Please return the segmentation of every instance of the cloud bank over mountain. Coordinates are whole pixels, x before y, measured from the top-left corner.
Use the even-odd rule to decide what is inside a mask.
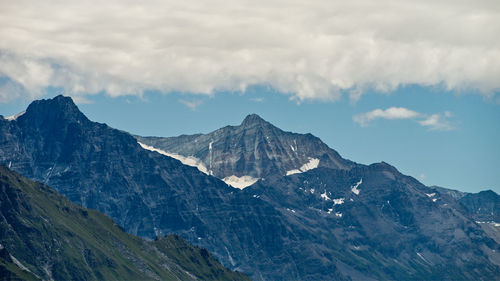
[[[0,101],[4,102],[25,96],[33,98],[43,95],[47,87],[61,87],[67,95],[80,96],[104,92],[111,96],[140,95],[149,90],[165,92],[175,91],[211,95],[218,91],[243,91],[251,85],[267,85],[298,100],[336,100],[346,92],[355,101],[368,89],[385,92],[407,84],[443,87],[448,90],[473,90],[490,97],[495,95],[500,87],[500,8],[496,0],[474,1],[465,0],[457,1],[402,1],[382,0],[375,3],[366,0],[342,1],[274,1],[219,0],[197,1],[94,1],[55,0],[43,1],[12,1],[0,0]]]

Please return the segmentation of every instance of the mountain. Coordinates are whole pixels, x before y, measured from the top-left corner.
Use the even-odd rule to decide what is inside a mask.
[[[81,113],[70,98],[59,96],[52,99],[32,102],[23,115],[14,120],[0,120],[0,133],[2,137],[0,148],[0,162],[27,177],[40,181],[53,187],[72,201],[92,209],[96,209],[105,213],[133,234],[152,238],[162,234],[160,225],[168,220],[170,227],[176,229],[191,228],[191,217],[184,217],[178,212],[184,209],[190,210],[197,206],[190,206],[193,197],[200,198],[200,205],[206,205],[230,193],[232,189],[213,177],[206,176],[193,168],[183,165],[177,160],[144,150],[139,146],[134,138],[129,134],[89,120]],[[183,197],[174,196],[178,193],[182,193]]]
[[[356,167],[348,171],[319,168],[307,172],[269,181],[262,181],[245,189],[244,192],[258,196],[267,202],[273,202],[274,206],[302,226],[305,231],[316,236],[307,238],[314,241],[318,248],[324,245],[330,245],[320,251],[326,257],[335,257],[345,264],[366,274],[365,276],[351,275],[353,279],[366,280],[375,274],[377,279],[390,280],[490,280],[497,280],[499,275],[498,244],[476,223],[467,216],[467,211],[460,203],[439,194],[410,177],[402,175],[393,167],[385,163],[379,163],[366,166]],[[479,274],[471,269],[482,268],[486,271]],[[308,248],[303,248],[304,256],[309,256]],[[488,249],[479,254],[478,249]]]
[[[278,175],[283,176],[289,174],[298,173],[318,167],[326,167],[338,169],[349,169],[357,164],[344,159],[334,150],[330,148],[318,138],[310,134],[299,134],[283,131],[264,120],[255,113],[247,116],[239,126],[227,126],[207,134],[187,135],[166,138],[154,137],[144,137],[136,136],[139,142],[150,148],[158,149],[170,156],[175,157],[186,164],[198,167],[201,171],[219,178],[236,187],[243,188],[260,179]]]
[[[276,210],[270,205],[257,198],[249,198],[218,179],[186,165],[175,159],[142,148],[134,137],[127,133],[87,119],[69,97],[58,96],[52,99],[36,101],[29,105],[25,113],[16,118],[0,119],[0,163],[31,179],[36,180],[51,186],[74,202],[88,208],[99,210],[109,216],[129,233],[148,238],[174,233],[178,234],[192,243],[208,249],[226,266],[260,277],[287,278],[286,274],[275,270],[280,266],[285,269],[294,263],[294,257],[290,255],[283,256],[287,243],[294,235]],[[279,233],[277,237],[268,236],[269,233]]]
[[[15,276],[23,280],[94,280],[251,280],[242,274],[229,271],[223,267],[204,249],[191,246],[182,238],[172,235],[149,242],[126,233],[111,220],[101,213],[78,206],[45,185],[30,181],[4,167],[0,167],[0,242],[3,246],[0,250],[0,270],[3,276],[10,280],[15,280]]]
[[[361,165],[345,159],[314,136],[284,132],[256,115],[249,115],[240,126],[229,126],[205,135],[182,136],[174,138],[141,138],[88,120],[68,98],[60,96],[53,99],[37,101],[31,104],[23,115],[9,119],[0,119],[0,162],[26,176],[49,184],[75,202],[104,212],[130,233],[152,238],[160,234],[174,233],[210,251],[226,266],[249,274],[255,280],[498,280],[500,275],[500,247],[498,241],[477,222],[466,207],[451,196],[423,185],[413,178],[403,175],[387,163]],[[239,188],[228,187],[222,180],[227,182]]]
[[[476,193],[463,192],[451,189],[441,187],[433,186],[431,187],[443,195],[450,196],[464,206],[467,210],[468,215],[478,223],[488,235],[500,244],[500,195],[491,190],[487,190]]]
[[[478,221],[483,221],[500,222],[500,196],[491,190],[482,191],[478,193],[468,193],[458,200],[465,206],[473,213],[473,217]]]

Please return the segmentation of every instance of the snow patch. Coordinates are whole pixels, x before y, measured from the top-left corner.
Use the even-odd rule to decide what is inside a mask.
[[[10,256],[10,257],[17,266],[23,270],[28,272],[32,272],[18,260],[13,256],[9,254]]]
[[[327,201],[331,200],[326,193],[326,190],[325,192],[321,194],[321,198],[322,198]]]
[[[140,142],[138,142],[138,143],[143,149],[156,152],[166,156],[168,156],[178,160],[185,165],[191,166],[196,168],[200,171],[208,175],[209,174],[208,170],[201,160],[193,156],[184,156],[174,153],[167,152],[163,150],[155,148],[156,147],[150,146],[149,146]]]
[[[342,213],[338,212],[337,213],[336,211],[335,216],[340,218],[344,215]]]
[[[433,198],[432,201],[435,202],[439,199],[436,198]]]
[[[294,153],[296,150],[291,144],[290,146],[291,149]]]
[[[292,175],[295,174],[301,173],[303,172],[297,169],[292,169],[294,170],[290,170],[286,172],[286,176]]]
[[[417,252],[417,254],[421,259],[427,263],[429,263],[423,256],[422,254]]]
[[[253,184],[259,180],[259,178],[254,178],[250,176],[244,176],[240,177],[233,175],[232,176],[226,177],[222,180],[227,184],[231,186],[239,189],[243,189]]]
[[[336,205],[340,205],[344,203],[345,198],[340,198],[336,199],[333,199],[334,205],[334,206]]]
[[[360,191],[358,188],[361,183],[362,185],[362,177],[359,182],[357,182],[353,187],[352,185],[351,190],[354,194],[359,195]]]
[[[228,257],[229,261],[230,262],[233,267],[235,264],[234,260],[229,251],[227,247],[225,247]]]
[[[426,195],[430,198],[434,197],[436,193],[428,193],[430,194],[426,193]]]
[[[286,176],[292,175],[294,174],[301,173],[317,168],[319,164],[320,160],[316,158],[309,158],[309,161],[303,165],[298,169],[296,169],[290,170],[286,172]]]
[[[311,194],[314,194],[315,193],[315,189],[313,188],[311,189],[310,190]]]
[[[17,114],[10,116],[5,117],[3,118],[9,121],[13,121],[18,119],[17,118],[23,115],[23,113],[24,115],[26,111],[22,111],[24,112],[21,112]]]
[[[476,223],[481,224],[490,224],[494,226],[495,227],[500,227],[500,223],[492,221],[476,221]]]

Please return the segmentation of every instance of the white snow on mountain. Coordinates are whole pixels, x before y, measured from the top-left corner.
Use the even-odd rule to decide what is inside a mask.
[[[345,198],[340,198],[336,199],[333,199],[334,205],[340,205],[344,203]]]
[[[232,176],[226,177],[222,180],[227,184],[231,186],[239,189],[243,189],[253,184],[259,180],[259,178],[254,178],[250,176],[244,176],[240,177],[233,175]]]
[[[9,121],[17,120],[17,118],[23,115],[24,113],[25,115],[25,111],[21,112],[17,114],[10,116],[5,117],[3,118]]]
[[[322,198],[327,201],[331,200],[328,196],[326,192],[325,190],[325,192],[321,194],[321,198]]]
[[[286,174],[288,176],[294,174],[301,173],[317,168],[319,164],[320,160],[316,158],[309,158],[309,161],[303,165],[298,169],[295,169],[287,171]]]
[[[361,183],[362,185],[362,180],[361,178],[359,182],[358,182],[353,186],[352,186],[351,190],[354,194],[359,195],[360,191],[358,188]]]
[[[203,164],[201,160],[193,156],[184,156],[174,153],[167,152],[163,150],[155,148],[156,147],[150,146],[149,146],[140,142],[137,143],[142,147],[142,148],[147,150],[156,152],[166,156],[168,156],[178,160],[184,164],[185,165],[191,166],[196,168],[200,171],[206,174],[209,174],[209,172],[205,165]]]

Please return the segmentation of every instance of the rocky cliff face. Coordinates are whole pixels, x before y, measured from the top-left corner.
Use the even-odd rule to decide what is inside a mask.
[[[232,182],[243,177],[252,178],[256,180],[273,176],[283,176],[287,174],[302,172],[317,167],[326,167],[338,169],[349,169],[357,164],[342,158],[337,152],[330,148],[319,139],[310,134],[299,134],[283,131],[264,120],[257,115],[253,114],[247,116],[239,126],[228,126],[207,134],[189,135],[184,135],[177,137],[164,138],[152,137],[137,137],[138,141],[147,145],[167,152],[197,159],[202,163],[206,172],[219,178],[228,180],[233,177]]]
[[[256,280],[368,280],[373,279],[406,280],[413,279],[468,280],[495,280],[500,276],[499,245],[453,197],[422,185],[414,179],[403,175],[386,163],[364,166],[344,159],[314,136],[284,132],[255,115],[248,116],[240,126],[225,127],[206,135],[183,136],[174,138],[135,138],[124,132],[87,120],[68,98],[58,97],[30,105],[25,114],[12,121],[0,120],[0,162],[30,177],[50,184],[74,201],[107,213],[129,232],[147,237],[173,232],[212,251],[224,264],[248,273]],[[232,184],[243,181],[242,190],[228,186],[218,179],[224,179]],[[172,156],[198,168],[184,166]]]
[[[459,199],[459,202],[463,204],[471,212],[473,216],[477,221],[486,222],[495,222],[500,223],[500,195],[490,190],[482,191],[478,193],[468,193]]]

